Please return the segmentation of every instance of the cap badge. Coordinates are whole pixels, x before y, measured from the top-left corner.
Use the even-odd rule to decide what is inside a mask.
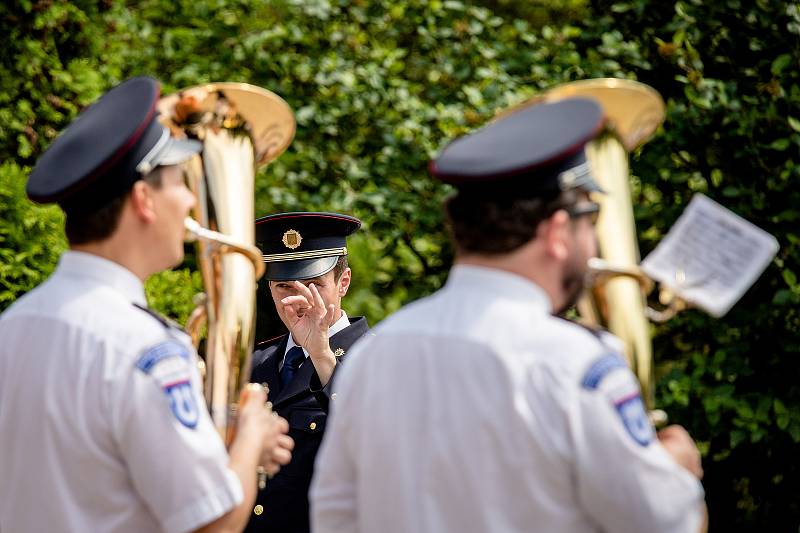
[[[300,246],[302,241],[302,237],[300,233],[294,229],[290,229],[283,234],[282,241],[285,246],[290,249],[295,249]]]
[[[337,348],[334,352],[335,357],[340,358],[338,357],[342,357],[345,353],[345,350],[341,348]]]

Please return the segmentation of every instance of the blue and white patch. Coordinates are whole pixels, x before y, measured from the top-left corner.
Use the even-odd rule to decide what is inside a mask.
[[[597,389],[604,377],[614,370],[621,368],[627,368],[627,365],[620,355],[613,353],[609,353],[594,361],[585,374],[580,384],[585,388],[591,390]]]
[[[647,446],[654,438],[655,434],[646,412],[645,408],[640,395],[637,390],[637,392],[615,402],[614,405],[621,418],[624,425],[627,431],[636,442],[642,446]]]
[[[152,377],[166,394],[173,414],[181,424],[189,428],[196,427],[199,417],[199,408],[191,385],[192,369],[192,355],[188,348],[181,343],[174,340],[167,340],[150,348],[143,353],[136,363],[136,367]]]
[[[628,434],[641,446],[647,446],[655,437],[654,431],[647,415],[640,393],[639,386],[623,357],[615,353],[609,353],[594,361],[584,375],[581,381],[582,388],[593,391],[600,389],[613,404]],[[622,368],[624,372],[616,372]]]

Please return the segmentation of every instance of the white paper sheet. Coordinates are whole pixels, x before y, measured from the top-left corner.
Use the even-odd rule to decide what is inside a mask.
[[[717,317],[724,316],[757,279],[778,251],[778,241],[771,235],[702,194],[697,193],[663,240],[642,262],[641,267],[649,276],[670,288],[683,299]]]

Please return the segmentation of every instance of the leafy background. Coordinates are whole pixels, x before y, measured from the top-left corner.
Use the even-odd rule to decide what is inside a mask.
[[[667,120],[655,138],[631,156],[633,195],[642,254],[653,249],[696,192],[704,193],[776,236],[782,248],[766,273],[722,321],[691,311],[654,329],[658,403],[691,432],[703,451],[712,531],[747,531],[763,525],[779,532],[800,530],[800,474],[796,457],[800,438],[800,390],[796,377],[800,336],[797,221],[800,133],[800,3],[759,0],[605,1],[279,0],[9,1],[0,7],[0,159],[0,311],[48,276],[65,246],[59,209],[30,204],[23,195],[26,176],[40,153],[79,110],[115,84],[132,75],[148,74],[163,80],[165,93],[206,81],[233,80],[263,85],[284,97],[295,111],[299,130],[288,152],[257,176],[256,214],[290,210],[334,210],[362,218],[365,229],[350,242],[355,283],[345,305],[351,314],[366,314],[372,323],[442,285],[452,256],[442,224],[440,205],[448,190],[427,177],[426,164],[443,143],[484,123],[497,111],[563,81],[608,76],[638,79],[656,88],[667,101]],[[152,278],[147,285],[151,305],[183,322],[201,285],[190,255],[185,266]]]

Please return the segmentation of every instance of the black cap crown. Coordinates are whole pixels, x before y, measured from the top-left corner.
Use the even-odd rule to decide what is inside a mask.
[[[159,165],[177,164],[200,152],[203,146],[196,141],[180,140],[171,137],[169,131],[157,121],[156,104],[160,96],[159,83],[152,78],[139,77],[128,80],[110,90],[80,114],[56,139],[39,159],[29,178],[27,185],[27,194],[31,200],[42,203],[58,203],[67,211],[91,210],[103,206],[110,200],[128,190],[133,184]]]
[[[586,143],[598,135],[604,124],[604,117],[600,105],[590,99],[574,98],[556,102],[528,106],[504,115],[475,132],[450,142],[430,165],[430,171],[436,177],[459,188],[518,185],[530,191],[565,190],[580,187],[588,191],[601,191],[600,186],[592,179],[584,150]]]
[[[346,237],[361,227],[361,221],[354,217],[335,213],[317,212],[290,212],[266,216],[256,220],[256,243],[262,251],[266,267],[265,278],[269,280],[300,280],[318,277],[333,269],[340,256],[347,255]]]

